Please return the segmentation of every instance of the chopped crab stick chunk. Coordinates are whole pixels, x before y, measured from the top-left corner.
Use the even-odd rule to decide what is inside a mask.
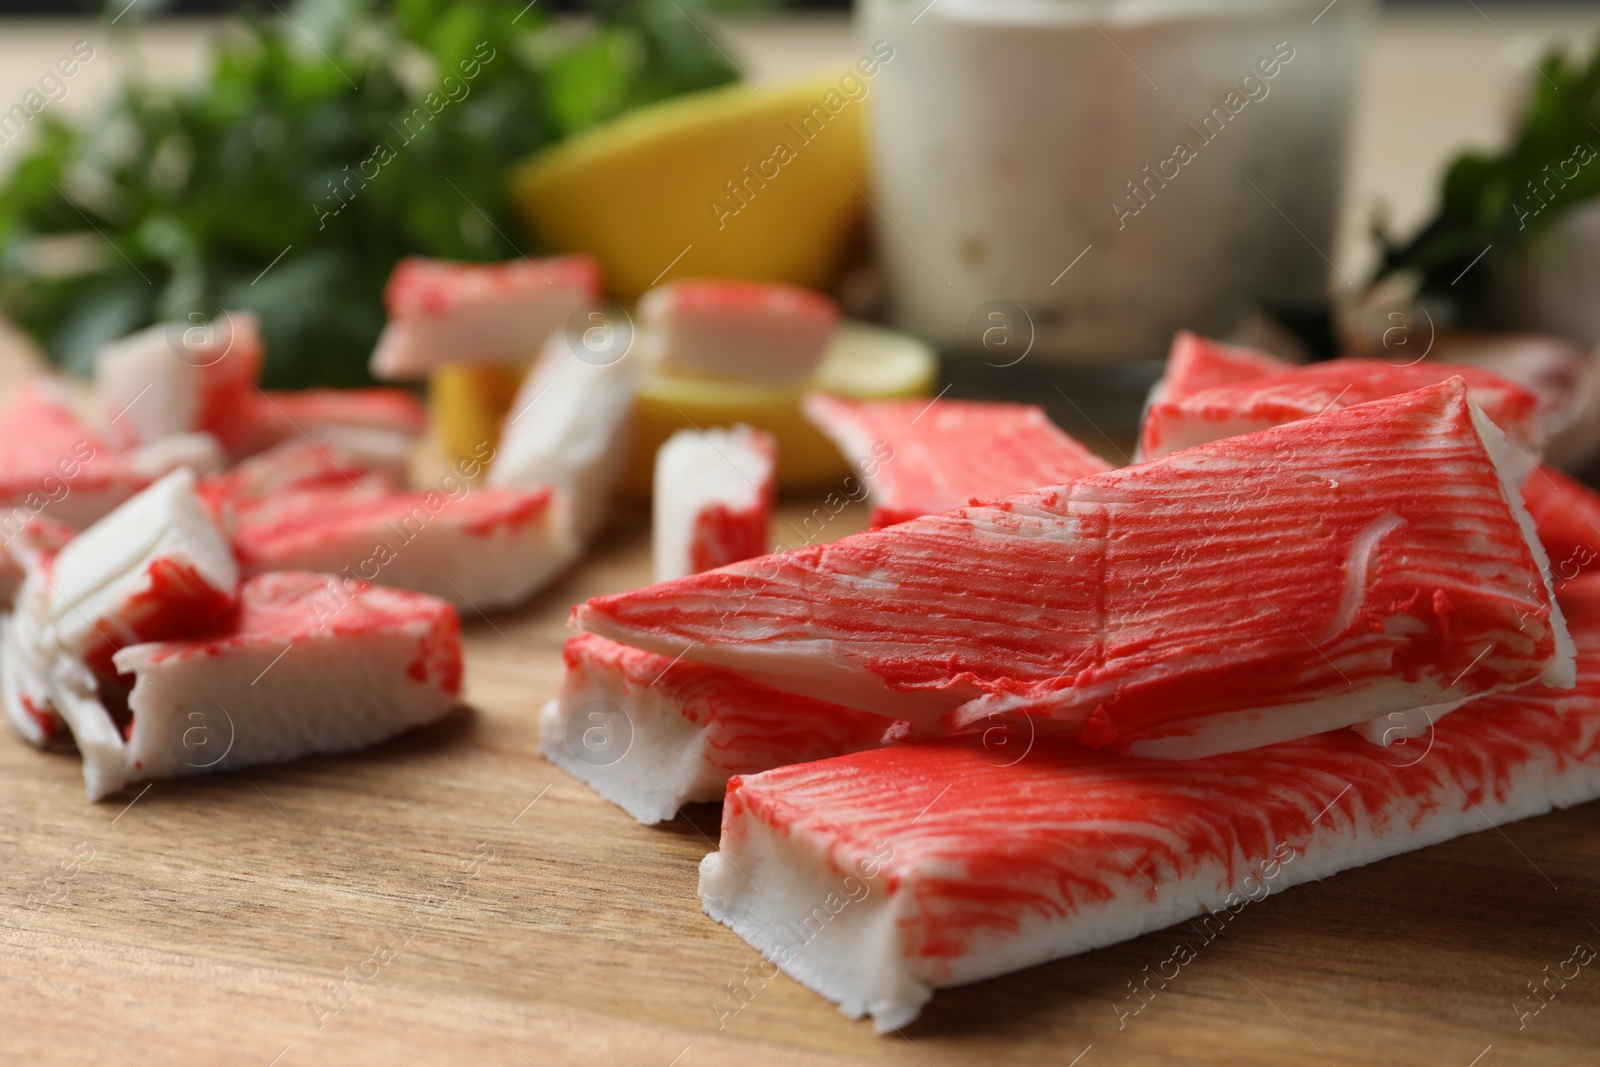
[[[592,599],[574,612],[580,628],[639,648],[726,667],[769,686],[913,722],[922,730],[962,728],[1008,710],[1046,716],[1090,745],[1161,758],[1186,758],[1265,745],[1538,680],[1571,686],[1571,644],[1548,581],[1546,557],[1505,474],[1505,439],[1469,401],[1465,382],[1453,379],[1439,385],[1074,481],[640,589]]]
[[[887,718],[773,690],[714,667],[670,659],[584,634],[569,639],[563,651],[564,669],[557,694],[541,714],[541,748],[548,759],[567,770],[641,823],[652,824],[671,819],[684,804],[720,800],[729,777],[879,746],[893,722]]]
[[[91,699],[101,678],[113,674],[113,653],[129,644],[203,632],[225,624],[236,607],[237,566],[229,548],[195,492],[192,472],[182,469],[165,477],[74,538],[57,525],[35,521],[11,546],[11,555],[27,574],[16,597],[16,610],[0,634],[0,696],[8,721],[23,738],[38,746],[60,737],[61,718],[69,705]]]
[[[510,487],[550,486],[568,501],[574,529],[579,540],[588,540],[603,523],[610,498],[627,461],[633,426],[633,407],[638,363],[625,352],[594,352],[577,334],[553,333],[519,391],[502,430],[499,453],[486,479],[491,486]]]
[[[165,437],[143,447],[124,449],[113,446],[78,418],[64,389],[48,379],[35,379],[21,386],[0,409],[0,541],[8,542],[32,519],[43,516],[78,528],[91,524],[161,476],[183,465],[205,473],[219,468],[223,459],[214,439],[206,435],[186,434]]]
[[[1600,567],[1600,495],[1570,476],[1552,468],[1541,465],[1523,485],[1523,499],[1550,559],[1554,579],[1558,582],[1568,581],[1582,572]]]
[[[393,469],[403,478],[414,443],[427,431],[426,409],[408,392],[394,387],[355,390],[253,391],[237,415],[238,423],[230,438],[230,453],[236,457],[252,455],[289,440],[337,445],[369,466]]]
[[[224,506],[256,501],[279,493],[317,489],[398,490],[405,472],[386,467],[374,469],[361,458],[332,443],[319,443],[301,439],[288,441],[244,460],[229,470],[202,480],[197,487],[202,497],[214,510]]]
[[[1426,740],[1401,749],[1373,746],[1346,730],[1187,763],[1132,759],[1038,736],[1020,759],[976,735],[879,749],[730,780],[718,849],[700,864],[703,907],[790,976],[885,1033],[912,1021],[938,988],[962,985],[1102,947],[1191,919],[1181,929],[1214,940],[1247,902],[1357,866],[1600,797],[1600,578],[1584,577],[1562,589],[1578,648],[1578,688],[1562,692],[1537,685],[1483,698],[1438,723]]]
[[[514,489],[474,487],[452,476],[438,490],[403,492],[345,487],[282,492],[234,504],[233,547],[245,576],[284,570],[319,571],[437,596],[457,606],[485,611],[515,605],[539,590],[578,556],[562,502],[548,488]]]
[[[1163,375],[1152,392],[1151,401],[1179,399],[1212,387],[1238,384],[1292,370],[1296,365],[1268,353],[1244,347],[1224,344],[1181,329],[1174,336]]]
[[[384,293],[389,319],[370,361],[373,376],[386,380],[419,378],[440,365],[456,363],[525,364],[553,331],[565,328],[575,311],[603,295],[603,277],[598,262],[586,255],[541,259],[517,259],[491,265],[409,257],[397,264]]]
[[[764,554],[768,546],[768,523],[775,493],[776,443],[771,434],[738,425],[732,429],[680,430],[661,446],[656,455],[653,494],[652,547],[656,580],[661,581],[700,572]]]
[[[1460,376],[1470,388],[1472,399],[1512,442],[1514,458],[1520,460],[1519,483],[1538,461],[1544,436],[1539,400],[1532,392],[1489,371],[1429,361],[1395,366],[1378,360],[1343,359],[1294,368],[1280,373],[1211,388],[1151,404],[1144,418],[1139,449],[1141,459],[1156,459],[1193,446],[1296,421],[1426,387]]]
[[[115,668],[134,682],[128,700],[132,718],[122,731],[92,693],[67,702],[63,710],[81,750],[89,799],[99,800],[135,781],[193,775],[363,748],[446,715],[459,694],[462,669],[459,620],[451,606],[433,597],[316,574],[286,572],[256,577],[240,586],[238,615],[228,630],[210,637],[133,645],[116,653]]]
[[[775,383],[798,381],[815,371],[827,350],[840,319],[836,303],[819,293],[789,285],[737,280],[687,280],[653,288],[640,299],[638,310],[650,357],[663,373],[739,381]]]
[[[1110,468],[1108,464],[1050,422],[1042,409],[1032,405],[939,399],[853,401],[812,393],[803,401],[806,416],[835,443],[868,484],[874,507],[870,525],[881,527],[1042,486],[1056,485]]]
[[[211,323],[164,322],[104,346],[96,354],[94,380],[100,414],[114,440],[123,445],[145,444],[175,433],[200,432],[213,434],[231,453],[241,425],[240,415],[255,392],[264,352],[255,316],[247,312],[226,312]]]
[[[203,631],[225,620],[234,610],[239,571],[230,547],[198,496],[192,472],[182,468],[164,477],[67,543],[37,575],[47,588],[40,629],[55,649],[85,660],[96,669],[107,668],[111,654],[125,645]]]

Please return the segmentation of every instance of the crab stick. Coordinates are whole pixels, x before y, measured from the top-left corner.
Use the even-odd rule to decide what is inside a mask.
[[[665,658],[582,633],[568,640],[563,651],[563,673],[556,696],[541,712],[541,749],[547,757],[645,825],[671,819],[684,804],[720,800],[729,777],[879,746],[893,723],[887,718],[773,690],[713,667]]]
[[[977,735],[887,748],[731,779],[724,804],[720,845],[700,866],[700,893],[705,909],[796,980],[840,1005],[848,1017],[871,1015],[880,1033],[909,1024],[939,988],[966,984],[1115,943],[1194,918],[1191,930],[1210,941],[1248,903],[1296,885],[1463,835],[1600,798],[1600,577],[1586,576],[1562,588],[1578,649],[1578,687],[1566,692],[1535,685],[1478,700],[1435,725],[1427,739],[1403,750],[1379,748],[1346,729],[1246,752],[1181,763],[1126,758],[1039,736],[1021,759],[1002,758]]]
[[[1524,477],[1538,461],[1544,438],[1540,400],[1530,391],[1490,371],[1429,361],[1400,365],[1365,359],[1343,359],[1313,364],[1155,401],[1146,411],[1138,451],[1141,459],[1156,459],[1193,446],[1302,419],[1316,418],[1329,412],[1431,386],[1458,376],[1469,386],[1473,400],[1510,441]]]
[[[840,321],[837,304],[817,292],[782,284],[737,280],[688,280],[650,289],[639,301],[639,315],[650,359],[662,373],[748,382],[781,383],[802,380],[818,368]]]
[[[565,568],[578,556],[564,502],[543,486],[526,489],[475,487],[453,477],[435,490],[407,492],[348,486],[284,491],[234,504],[233,547],[245,576],[290,569],[323,572],[438,596],[458,607],[487,611],[521,603]]]
[[[925,400],[854,401],[813,393],[804,400],[805,415],[831,439],[868,484],[874,507],[870,523],[880,527],[1041,486],[1058,484],[1109,469],[1108,464],[1053,424],[1040,407],[1032,405],[939,399]]]
[[[772,435],[743,425],[731,429],[683,430],[673,435],[657,452],[653,493],[652,547],[656,580],[660,581],[696,573],[763,554],[768,546],[768,523],[775,493],[776,443]]]
[[[575,536],[584,541],[596,533],[605,518],[611,495],[627,461],[633,427],[633,406],[639,366],[626,350],[594,352],[572,333],[558,332],[550,337],[516,397],[503,428],[498,453],[486,481],[497,487],[551,486],[569,502]]]
[[[374,377],[388,380],[420,378],[442,364],[484,363],[521,364],[530,359],[552,332],[566,327],[575,310],[604,295],[600,264],[586,255],[480,264],[408,257],[396,266],[384,293],[389,319],[370,361]]]
[[[248,312],[226,312],[211,322],[163,322],[101,347],[95,356],[94,384],[101,417],[114,441],[125,446],[145,444],[174,433],[203,432],[215,435],[230,451],[240,412],[250,401],[260,375],[264,350],[255,316]]]
[[[169,471],[186,466],[205,474],[220,469],[224,460],[215,440],[204,434],[177,434],[157,439],[144,446],[122,449],[79,419],[64,388],[43,377],[23,384],[0,409],[0,541],[10,541],[32,518],[43,517],[80,528],[92,523]]]
[[[1546,557],[1507,477],[1504,438],[1470,402],[1465,381],[1451,381],[1075,481],[637,590],[592,599],[574,611],[580,628],[650,651],[723,666],[775,688],[911,721],[923,730],[959,728],[1006,710],[1044,716],[1089,744],[1161,758],[1188,758],[1293,739],[1387,714],[1480,695],[1538,679],[1555,687],[1572,684],[1572,648],[1548,579]]]
[[[207,773],[363,748],[444,716],[454,704],[460,689],[462,663],[458,617],[452,607],[436,598],[323,575],[287,572],[252,578],[239,588],[239,613],[228,628],[208,637],[131,645],[115,654],[116,671],[133,682],[127,700],[130,717],[121,730],[93,692],[70,692],[62,708],[82,755],[89,799],[98,800],[135,781]]]

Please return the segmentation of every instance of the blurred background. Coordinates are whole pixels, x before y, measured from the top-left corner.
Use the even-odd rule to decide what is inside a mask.
[[[825,290],[853,317],[897,328],[939,354],[938,379],[900,383],[910,389],[1035,400],[1087,440],[1128,441],[1174,331],[1186,328],[1304,360],[1354,354],[1475,360],[1518,371],[1590,422],[1590,351],[1599,339],[1600,166],[1588,166],[1600,143],[1600,4],[1487,2],[1002,0],[666,0],[432,2],[113,0],[103,8],[0,0],[0,304],[21,347],[82,375],[103,342],[150,323],[246,307],[262,316],[269,386],[364,385],[389,270],[406,253],[481,261],[574,250],[598,255],[623,309],[653,284],[692,276],[756,276]],[[454,69],[458,88],[416,111]],[[1587,464],[1593,444],[1575,443],[1568,465]]]

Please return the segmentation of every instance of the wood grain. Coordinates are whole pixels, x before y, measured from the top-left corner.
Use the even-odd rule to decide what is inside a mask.
[[[38,754],[8,737],[0,740],[0,1060],[7,1063],[204,1064],[587,1063],[687,1067],[717,1063],[1072,1064],[1551,1064],[1591,1062],[1600,1043],[1600,968],[1584,969],[1519,1030],[1516,1006],[1583,941],[1600,948],[1600,805],[1478,834],[1251,904],[1209,945],[1184,927],[939,996],[906,1032],[881,1038],[784,977],[757,986],[742,1011],[718,1017],[727,986],[755,972],[758,954],[699,911],[695,866],[715,842],[718,808],[704,805],[665,827],[643,828],[538,756],[535,711],[551,694],[571,603],[646,581],[647,514],[625,507],[591,558],[524,610],[468,620],[468,681],[463,706],[446,721],[365,753],[188,782],[163,782],[99,805],[86,802],[75,756]],[[1128,987],[1167,958],[1181,939],[1199,955],[1134,1017]],[[17,344],[0,336],[0,384],[23,372]],[[852,506],[826,529],[829,538],[861,528],[867,509]],[[779,517],[796,521],[812,504],[796,500]]]

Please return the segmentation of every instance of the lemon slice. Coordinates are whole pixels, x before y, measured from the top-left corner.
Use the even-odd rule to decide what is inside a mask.
[[[865,99],[852,99],[840,92],[838,73],[775,89],[736,85],[687,94],[633,111],[620,118],[575,135],[524,162],[510,177],[512,205],[536,241],[551,251],[592,253],[602,261],[611,294],[628,301],[669,277],[723,277],[781,281],[826,291],[837,278],[863,218]]]
[[[770,431],[778,440],[778,484],[784,490],[818,488],[839,481],[850,469],[834,445],[803,416],[799,401],[806,391],[821,390],[856,399],[882,399],[926,395],[932,391],[939,375],[936,356],[928,345],[905,334],[861,323],[843,323],[815,375],[795,385],[775,386],[646,374],[641,383],[636,406],[635,437],[622,489],[631,494],[649,494],[656,449],[679,428],[707,429],[743,423]]]

